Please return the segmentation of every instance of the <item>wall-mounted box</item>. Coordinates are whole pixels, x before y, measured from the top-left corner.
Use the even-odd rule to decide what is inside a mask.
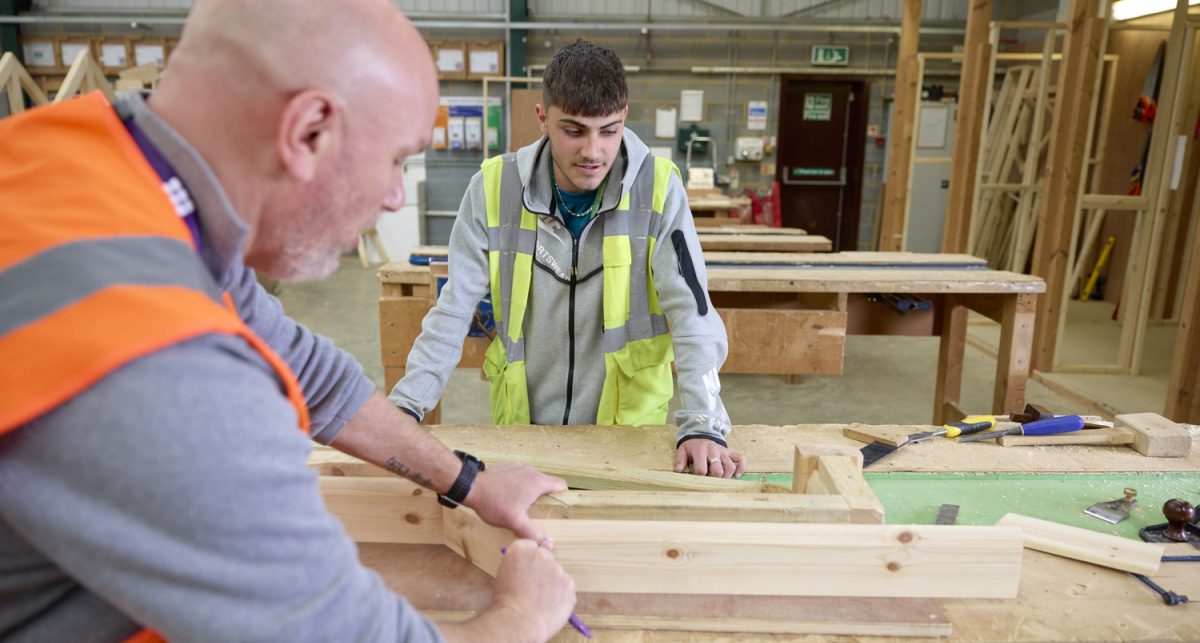
[[[496,42],[481,42],[479,43],[469,43],[468,48],[468,65],[467,78],[471,80],[478,80],[488,76],[504,76],[505,58],[504,43]]]
[[[129,39],[110,37],[97,42],[96,49],[97,61],[106,72],[117,72],[132,66],[132,58]]]
[[[92,39],[82,36],[68,37],[59,40],[59,59],[64,68],[68,68],[72,66],[80,53],[86,51],[95,59],[94,43]]]
[[[52,37],[40,36],[30,36],[22,40],[24,62],[24,66],[30,69],[53,69],[60,66],[57,54],[56,42]]]
[[[466,44],[462,42],[434,41],[430,43],[433,56],[438,72],[438,80],[463,80],[467,78]]]

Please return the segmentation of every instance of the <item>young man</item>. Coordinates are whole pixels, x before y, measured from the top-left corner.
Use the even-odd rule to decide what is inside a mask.
[[[294,321],[256,284],[253,267],[285,280],[326,275],[381,210],[401,207],[402,161],[427,145],[438,100],[436,78],[426,43],[388,0],[201,0],[196,2],[163,80],[152,97],[130,96],[111,106],[97,93],[0,120],[0,639],[7,641],[151,641],[151,631],[175,641],[343,641],[546,640],[564,625],[574,603],[573,584],[547,550],[523,539],[512,543],[497,575],[492,608],[465,623],[433,624],[362,565],[341,524],[325,510],[315,473],[306,466],[312,439],[367,458],[426,486],[523,536],[545,540],[526,515],[531,501],[566,484],[523,466],[496,463],[474,470],[387,402],[350,356]]]
[[[492,420],[498,424],[665,424],[673,391],[672,360],[679,374],[680,408],[673,417],[677,428],[675,470],[720,477],[739,475],[746,469],[745,457],[728,449],[725,440],[731,425],[720,397],[718,372],[728,352],[724,328],[707,295],[705,268],[679,172],[669,159],[655,158],[635,134],[624,127],[628,95],[622,63],[610,49],[582,40],[557,51],[544,72],[543,103],[536,108],[543,139],[514,153],[488,160],[470,182],[451,236],[449,278],[408,359],[406,375],[395,387],[389,399],[417,419],[435,406],[461,354],[462,343],[478,301],[490,291],[496,319],[496,337],[486,355],[484,368],[491,381]]]

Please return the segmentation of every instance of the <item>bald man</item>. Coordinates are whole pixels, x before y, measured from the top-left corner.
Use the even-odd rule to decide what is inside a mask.
[[[157,93],[108,104],[96,94],[0,120],[0,639],[8,641],[120,641],[156,633],[170,640],[239,641],[543,640],[562,628],[574,603],[573,583],[539,542],[550,545],[525,512],[538,495],[566,488],[562,481],[515,464],[487,463],[450,452],[382,398],[350,356],[292,320],[257,286],[253,268],[286,280],[326,276],[381,210],[401,207],[402,160],[427,146],[438,90],[427,47],[415,29],[385,0],[348,0],[332,3],[291,0],[199,0]],[[496,580],[493,607],[465,624],[432,624],[359,564],[354,545],[322,504],[314,472],[306,467],[312,437],[436,490],[445,504],[471,506],[485,519],[527,537],[511,545]]]

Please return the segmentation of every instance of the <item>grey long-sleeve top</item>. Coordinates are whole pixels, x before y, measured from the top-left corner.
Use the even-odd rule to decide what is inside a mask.
[[[322,503],[314,472],[305,466],[312,442],[298,429],[296,415],[266,360],[239,338],[211,334],[161,350],[124,365],[70,401],[0,439],[0,639],[7,641],[119,641],[146,625],[174,641],[424,641],[441,639],[432,625],[358,562],[356,547]],[[176,169],[199,209],[205,244],[204,259],[216,282],[232,295],[245,322],[281,355],[298,376],[312,414],[313,438],[328,444],[375,390],[352,357],[290,319],[241,264],[240,254],[246,231],[204,160],[135,96],[123,104]],[[5,211],[0,197],[0,218],[31,214]]]

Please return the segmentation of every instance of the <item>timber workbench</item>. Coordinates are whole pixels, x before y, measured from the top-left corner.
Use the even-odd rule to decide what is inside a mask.
[[[841,375],[846,334],[941,336],[932,422],[939,423],[966,415],[959,406],[967,311],[975,311],[1001,323],[992,412],[1019,411],[1024,405],[1037,295],[1046,289],[1038,277],[988,269],[983,260],[966,255],[859,252],[801,253],[705,252],[710,296],[728,331],[729,353],[722,372],[797,375]],[[417,265],[393,261],[377,271],[383,288],[380,304],[382,362],[388,391],[401,377],[412,345],[420,332],[421,322],[433,303],[431,282],[446,264]],[[479,368],[489,340],[483,336],[466,338],[459,368]],[[415,248],[413,256],[444,257],[444,247]],[[903,314],[896,309],[906,303],[913,308]]]
[[[1193,603],[1169,607],[1128,573],[1024,549],[1016,598],[874,598],[582,594],[577,611],[594,627],[599,641],[795,641],[796,635],[761,633],[770,630],[850,636],[857,641],[899,636],[959,641],[1200,640],[1200,618]],[[993,524],[993,516],[1012,511],[1120,535],[1157,521],[1151,507],[1116,527],[1082,515],[1081,507],[1119,491],[1129,476],[1141,476],[1148,505],[1162,502],[1150,489],[1165,482],[1165,493],[1182,489],[1194,495],[1200,475],[1200,449],[1195,442],[1188,457],[1149,459],[1126,447],[1079,446],[1006,448],[986,443],[963,444],[940,440],[911,445],[872,467],[865,476],[886,507],[886,524],[931,524],[939,502],[961,503],[960,524]],[[674,428],[667,426],[622,427],[470,426],[428,426],[432,434],[451,448],[586,465],[606,464],[666,471],[672,466]],[[490,577],[444,547],[424,544],[373,544],[369,538],[360,545],[360,560],[380,573],[388,585],[437,618],[458,620],[486,606],[490,597]],[[737,427],[730,436],[730,446],[748,455],[751,476],[789,476],[793,470],[792,452],[797,443],[855,448],[863,446],[843,435],[844,424]],[[1114,478],[1077,497],[1067,492],[1058,504],[1015,492],[1005,473],[1045,479],[1051,496],[1066,477]],[[310,462],[326,478],[353,482],[359,476],[395,476],[321,447]],[[1200,563],[1164,563],[1152,579],[1181,595],[1200,596]],[[976,500],[988,515],[974,516],[975,507],[958,494],[958,489],[998,473],[991,494]],[[923,521],[905,513],[904,499],[915,494],[924,498]],[[932,477],[931,492],[913,491],[913,476]],[[1166,555],[1194,555],[1197,551],[1187,545],[1168,545]],[[398,510],[394,518],[412,528],[418,519]],[[582,639],[568,628],[554,640],[575,641]],[[364,507],[368,497],[349,503],[352,521],[354,506]],[[621,596],[633,596],[640,604],[622,603]],[[907,492],[889,493],[888,487],[908,487]],[[702,615],[688,620],[680,612]],[[953,569],[930,572],[953,575]],[[670,545],[687,549],[687,542]]]

